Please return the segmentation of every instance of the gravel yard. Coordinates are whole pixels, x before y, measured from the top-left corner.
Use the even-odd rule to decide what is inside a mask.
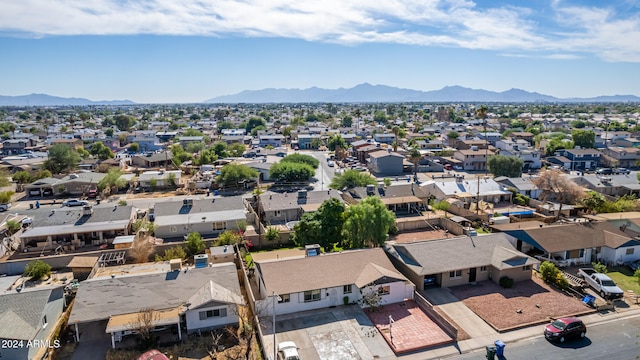
[[[450,288],[452,294],[462,301],[469,308],[498,331],[504,331],[530,324],[547,322],[551,318],[588,313],[596,311],[582,303],[579,299],[567,295],[546,284],[535,275],[531,281],[516,282],[511,289],[506,289],[491,281],[480,282],[476,285],[464,285]]]

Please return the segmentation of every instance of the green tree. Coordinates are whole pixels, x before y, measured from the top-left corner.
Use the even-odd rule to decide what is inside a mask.
[[[13,181],[14,181],[20,185],[25,184],[32,182],[33,177],[31,175],[28,171],[17,171],[12,177]]]
[[[63,144],[55,144],[49,149],[48,154],[48,158],[44,164],[45,168],[49,170],[53,173],[58,174],[68,170],[72,170],[76,168],[80,159],[80,155],[74,150],[67,146]]]
[[[303,163],[289,162],[282,162],[274,164],[270,167],[269,174],[270,172],[270,178],[278,182],[304,182],[309,180],[315,173],[311,166]]]
[[[310,155],[308,155],[296,153],[297,154],[294,154],[288,155],[283,158],[282,158],[281,162],[297,163],[304,164],[308,165],[314,169],[317,169],[319,165],[319,160],[314,157]]]
[[[185,245],[187,253],[191,256],[201,253],[206,247],[206,246],[200,234],[196,232],[190,232],[187,236]]]
[[[335,151],[337,146],[338,147],[342,149],[346,149],[347,146],[345,141],[340,134],[334,134],[329,137],[327,144],[327,146],[330,151]]]
[[[294,227],[294,231],[292,234],[292,240],[296,245],[301,247],[305,245],[316,244],[321,244],[325,239],[322,229],[321,223],[316,213],[304,213],[299,222]]]
[[[373,120],[376,122],[380,124],[386,124],[388,120],[387,117],[386,113],[382,111],[377,111],[374,113]]]
[[[114,117],[115,124],[121,132],[122,131],[128,131],[136,122],[135,118],[131,116],[123,114],[119,114]]]
[[[602,209],[607,201],[606,200],[603,195],[594,191],[588,191],[586,197],[582,199],[582,202],[589,210],[594,211],[601,212]]]
[[[140,151],[140,145],[136,142],[132,142],[134,143],[129,144],[129,152],[132,153],[136,153]]]
[[[232,245],[240,243],[242,241],[242,237],[241,233],[237,231],[227,230],[220,234],[219,234],[217,238],[215,243],[217,246],[228,245]]]
[[[572,130],[572,138],[575,146],[579,146],[582,148],[595,148],[595,132],[592,130]]]
[[[319,219],[320,224],[323,237],[319,243],[327,252],[332,248],[334,244],[340,243],[342,239],[342,229],[344,225],[344,214],[346,209],[343,202],[336,198],[331,198],[331,199],[324,201],[316,213]]]
[[[524,164],[524,160],[514,156],[494,155],[490,156],[487,162],[488,170],[495,176],[520,177],[522,174],[522,168]]]
[[[114,130],[111,128],[106,128],[104,132],[107,137],[113,137],[114,133]]]
[[[246,149],[245,145],[239,143],[235,143],[235,144],[228,145],[227,150],[228,154],[232,157],[241,157],[244,153]]]
[[[8,203],[10,202],[12,197],[14,194],[14,192],[12,191],[2,191],[4,192],[0,192],[0,203]]]
[[[156,254],[155,259],[156,262],[164,261],[168,261],[172,259],[179,259],[183,260],[186,259],[187,255],[183,247],[181,246],[176,246],[165,250],[163,256]]]
[[[12,235],[19,231],[21,227],[21,223],[15,220],[7,220],[5,223],[7,230],[7,235],[11,236]]]
[[[356,171],[358,170],[346,170],[341,174],[339,174],[334,177],[329,187],[333,189],[341,190],[347,188],[347,189],[357,187],[364,187],[368,185],[373,185],[377,184],[377,180],[367,173]]]
[[[115,156],[111,149],[106,146],[101,142],[95,142],[91,147],[91,149],[90,154],[100,159],[101,160],[106,160],[114,157]]]
[[[358,204],[349,206],[346,210],[343,231],[344,240],[346,245],[351,248],[358,248],[376,246],[381,246],[388,238],[389,230],[395,225],[395,214],[387,209],[383,202],[379,197],[369,196]]]
[[[99,191],[103,191],[108,188],[107,193],[112,193],[116,192],[120,188],[124,188],[126,185],[126,180],[122,179],[121,177],[123,173],[117,168],[113,168],[109,170],[106,176],[99,181],[97,186]]]
[[[45,178],[52,177],[52,172],[46,169],[42,169],[37,171],[36,171],[33,177],[33,181]]]
[[[246,132],[251,135],[253,129],[259,126],[262,126],[264,130],[265,128],[266,130],[266,123],[263,119],[255,117],[251,117],[248,121],[245,126]]]
[[[348,115],[346,115],[342,118],[340,126],[348,128],[352,126],[353,120],[352,116]]]
[[[25,269],[23,276],[28,277],[32,280],[39,280],[44,277],[50,275],[51,271],[51,266],[41,260],[35,260],[28,263]]]
[[[409,151],[409,156],[414,167],[414,177],[418,178],[417,177],[417,173],[419,162],[422,157],[422,155],[417,147],[412,147]]]
[[[275,241],[280,238],[280,233],[278,228],[273,226],[270,226],[266,228],[265,239],[271,242]]]
[[[245,165],[237,164],[230,163],[222,167],[220,174],[216,178],[216,182],[223,185],[223,187],[232,187],[237,186],[242,181],[249,180],[255,178],[259,175],[257,171]]]

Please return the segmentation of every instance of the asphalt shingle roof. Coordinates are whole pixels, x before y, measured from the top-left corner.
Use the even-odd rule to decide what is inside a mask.
[[[42,319],[45,307],[50,300],[61,299],[62,293],[61,288],[6,294],[0,295],[0,308],[2,311],[0,314],[0,338],[5,339],[30,340],[34,338],[42,326]]]

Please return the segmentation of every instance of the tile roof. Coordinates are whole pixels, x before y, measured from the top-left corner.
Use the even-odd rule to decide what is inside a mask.
[[[239,296],[241,295],[235,263],[224,263],[205,268],[161,273],[128,276],[117,273],[114,278],[91,280],[84,281],[79,287],[69,320],[69,324],[88,322],[107,319],[113,315],[119,315],[137,312],[144,308],[153,308],[157,310],[174,308],[185,303],[204,286],[211,281],[218,285]]]
[[[379,248],[355,250],[302,258],[260,262],[256,262],[268,293],[273,291],[277,294],[287,294],[317,289],[321,289],[352,284],[361,287],[383,277],[404,280],[408,280],[395,269],[383,250]]]

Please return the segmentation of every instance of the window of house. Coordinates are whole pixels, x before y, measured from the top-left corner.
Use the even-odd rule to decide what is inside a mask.
[[[531,271],[531,265],[525,265],[527,266],[523,266],[523,271]]]
[[[305,291],[304,294],[304,302],[310,302],[317,301],[321,300],[321,290],[313,290],[309,291]]]
[[[177,232],[177,227],[175,226],[171,226],[170,229],[170,231],[174,233]]]
[[[352,285],[350,284],[348,285],[344,285],[343,288],[343,293],[346,294],[352,293]]]
[[[486,272],[487,270],[487,266],[481,266],[480,269],[481,272]]]
[[[289,303],[290,301],[290,294],[283,294],[278,297],[278,303]]]
[[[390,286],[380,286],[378,289],[378,294],[381,295],[388,295],[390,292]]]
[[[275,217],[279,217],[281,215],[281,211],[277,210],[275,212],[274,210],[274,215]]]
[[[205,320],[209,318],[218,317],[225,317],[227,316],[227,312],[226,308],[221,308],[223,309],[218,309],[203,311],[199,312],[199,319],[201,320]]]
[[[225,230],[226,228],[226,223],[224,222],[215,222],[211,224],[213,225],[212,226],[213,230]]]
[[[634,254],[634,248],[630,248],[626,249],[626,255],[630,255]]]
[[[451,271],[449,275],[450,278],[457,278],[462,276],[462,271],[460,270],[456,270],[458,271]]]
[[[42,326],[44,329],[47,325],[48,324],[46,315],[45,315],[42,320]]]

